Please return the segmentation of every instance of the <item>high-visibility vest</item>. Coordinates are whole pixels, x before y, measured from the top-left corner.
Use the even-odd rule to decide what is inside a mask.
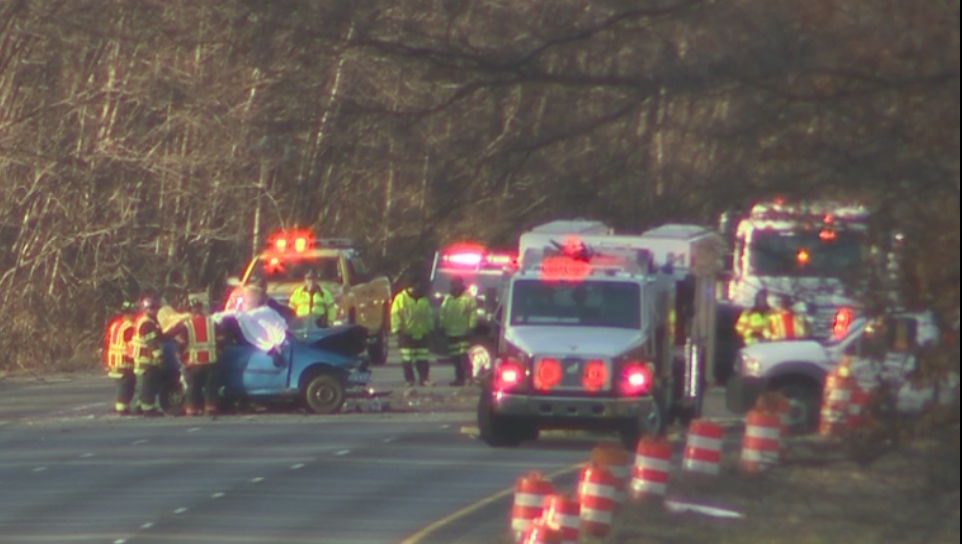
[[[108,330],[107,361],[107,369],[114,370],[130,369],[133,365],[132,348],[127,337],[134,325],[133,321],[130,317],[124,316],[115,320],[110,326]]]
[[[457,297],[450,294],[445,295],[440,308],[439,315],[440,326],[449,337],[463,337],[477,326],[477,305],[475,297],[466,292]]]
[[[217,359],[217,348],[214,324],[212,317],[201,315],[197,315],[189,318],[185,323],[188,339],[186,349],[187,358],[186,365],[202,365],[214,363]]]
[[[771,334],[767,312],[759,311],[750,309],[742,312],[736,324],[736,332],[742,337],[743,341],[746,346],[754,344],[759,341],[769,339]]]
[[[405,289],[394,298],[391,309],[391,329],[394,334],[403,334],[414,339],[421,339],[433,330],[433,313],[429,302],[426,297],[416,299]]]
[[[782,310],[771,314],[770,319],[770,336],[772,340],[789,340],[799,338],[804,338],[807,334],[807,329],[804,317],[787,310]]]
[[[296,289],[292,294],[289,300],[289,306],[295,313],[296,317],[305,317],[309,316],[322,317],[327,317],[328,322],[333,322],[336,316],[334,315],[336,311],[332,295],[326,289],[320,288],[316,291],[311,292],[303,286]]]
[[[162,350],[157,333],[160,328],[159,323],[145,314],[141,314],[135,323],[134,328],[135,328],[133,338],[131,342],[133,349],[133,360],[136,366],[143,366],[160,365],[162,362]],[[154,326],[152,331],[146,334],[143,333],[143,327],[148,324],[153,324]]]

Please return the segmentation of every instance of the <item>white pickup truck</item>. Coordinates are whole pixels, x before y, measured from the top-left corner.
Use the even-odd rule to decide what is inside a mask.
[[[908,414],[918,413],[935,403],[950,403],[959,396],[959,375],[957,370],[935,385],[915,385],[911,379],[917,370],[916,352],[920,349],[943,340],[931,314],[903,313],[877,319],[857,318],[842,339],[828,341],[800,340],[760,343],[740,350],[734,375],[727,384],[726,399],[729,410],[742,415],[752,408],[761,393],[772,390],[781,391],[790,401],[790,431],[799,434],[813,431],[817,426],[824,379],[845,357],[849,359],[853,375],[864,390],[873,390],[883,382],[896,391],[896,408],[898,412]]]

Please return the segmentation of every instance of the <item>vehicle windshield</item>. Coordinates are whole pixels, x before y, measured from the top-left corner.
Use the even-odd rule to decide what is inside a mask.
[[[602,281],[591,281],[572,283],[548,282],[533,280],[517,280],[512,287],[511,325],[567,325],[587,327],[610,327],[630,329],[641,329],[640,295],[640,287],[637,283]]]
[[[307,255],[291,258],[277,259],[273,257],[265,256],[260,257],[255,268],[251,273],[260,274],[270,283],[278,283],[301,282],[309,270],[313,270],[317,275],[318,282],[328,282],[341,283],[341,277],[338,265],[338,257],[334,255]]]
[[[465,284],[469,289],[473,286],[477,289],[476,295],[482,295],[496,297],[501,286],[504,280],[504,274],[500,271],[489,273],[472,273],[454,272],[446,270],[438,270],[432,282],[432,290],[436,297],[440,297],[449,292],[451,283],[456,276],[463,279]]]
[[[748,250],[751,268],[755,274],[762,276],[829,277],[839,277],[856,269],[862,262],[864,235],[858,232],[848,231],[838,231],[829,236],[821,235],[819,231],[805,231],[761,230],[754,233]]]

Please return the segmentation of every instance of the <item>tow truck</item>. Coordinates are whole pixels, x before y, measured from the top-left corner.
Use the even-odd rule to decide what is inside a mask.
[[[234,288],[227,301],[226,308],[236,307],[244,286],[259,276],[267,280],[267,296],[286,306],[294,290],[303,285],[305,274],[311,269],[317,274],[318,283],[330,291],[337,307],[336,319],[328,326],[359,325],[368,330],[368,355],[372,365],[384,365],[388,354],[389,314],[392,292],[390,280],[386,277],[372,274],[364,262],[359,249],[352,240],[343,238],[316,238],[310,231],[298,229],[279,231],[270,236],[267,248],[251,260],[240,278],[228,278],[228,285]]]
[[[492,348],[487,340],[492,335],[492,324],[505,277],[517,268],[518,256],[516,251],[494,250],[475,242],[460,242],[449,245],[435,253],[430,276],[433,308],[438,311],[445,295],[449,291],[451,280],[458,276],[463,279],[469,293],[476,298],[478,311],[477,325],[471,336],[468,355],[475,373],[490,369]],[[432,350],[437,355],[447,358],[447,343],[442,331],[436,328],[432,343]]]
[[[693,417],[699,413],[705,386],[704,373],[712,368],[715,290],[720,241],[716,234],[697,226],[670,225],[636,236],[607,234],[567,235],[531,231],[523,235],[518,246],[522,256],[519,270],[506,281],[497,323],[497,355],[492,373],[483,383],[477,414],[480,438],[492,447],[511,447],[537,438],[541,429],[570,429],[617,432],[626,446],[633,448],[642,434],[662,432],[672,416]]]

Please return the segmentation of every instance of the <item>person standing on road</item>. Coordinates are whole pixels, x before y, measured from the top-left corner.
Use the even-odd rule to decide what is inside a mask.
[[[415,368],[416,366],[418,383],[422,386],[429,387],[433,385],[429,378],[429,336],[433,328],[433,312],[425,292],[423,280],[418,276],[413,278],[408,287],[399,293],[393,300],[390,313],[392,334],[397,335],[405,381],[410,389],[416,385]]]
[[[475,297],[466,291],[464,280],[460,277],[455,277],[451,282],[450,291],[443,299],[439,313],[439,323],[445,334],[447,340],[448,352],[455,369],[455,380],[449,385],[456,386],[462,386],[471,380],[472,372],[468,356],[469,340],[468,336],[475,328],[477,324],[477,303]]]
[[[297,318],[302,319],[312,318],[317,320],[319,326],[328,327],[333,323],[336,317],[336,308],[333,297],[330,292],[318,283],[315,271],[309,270],[305,275],[304,284],[293,292],[289,300],[289,305]]]
[[[133,349],[134,372],[139,378],[141,387],[140,396],[140,409],[145,416],[151,417],[162,416],[163,412],[159,408],[158,402],[163,376],[163,357],[161,328],[157,318],[161,305],[159,300],[153,296],[144,296],[141,301],[141,311],[134,324],[134,334],[131,342]]]
[[[136,377],[134,373],[133,349],[131,344],[134,334],[136,303],[125,301],[121,308],[121,314],[108,326],[106,358],[106,363],[109,377],[117,380],[114,410],[119,415],[131,415],[131,403],[134,397],[136,386]]]
[[[740,314],[735,326],[736,331],[745,346],[750,346],[762,341],[766,341],[770,339],[771,333],[770,320],[771,308],[768,303],[768,291],[763,289],[756,294],[753,307],[745,310]]]
[[[216,415],[219,385],[217,331],[213,318],[205,314],[202,301],[198,298],[194,298],[189,301],[189,317],[172,328],[167,334],[175,340],[181,349],[181,361],[187,386],[185,394],[186,405],[185,414],[189,416],[203,416],[205,411],[210,415]]]
[[[793,304],[791,298],[787,295],[783,294],[778,297],[779,303],[779,307],[770,313],[770,339],[774,341],[785,340],[792,340],[806,337],[808,329],[805,317],[799,312],[793,311]]]

